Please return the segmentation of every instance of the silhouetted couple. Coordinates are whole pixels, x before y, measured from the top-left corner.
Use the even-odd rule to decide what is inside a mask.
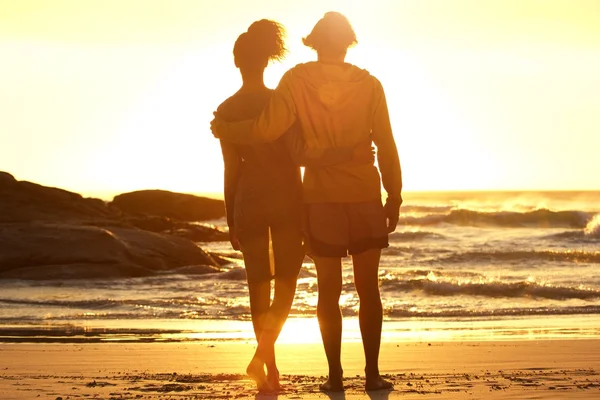
[[[354,31],[347,19],[339,13],[329,12],[320,20],[303,42],[316,51],[319,61],[300,64],[286,72],[275,90],[264,87],[263,74],[270,60],[281,60],[285,54],[283,26],[265,19],[255,22],[237,40],[233,49],[235,64],[242,74],[243,86],[219,107],[211,124],[212,133],[221,140],[225,169],[225,203],[232,247],[242,251],[246,268],[252,318],[258,346],[246,372],[257,382],[259,391],[275,391],[280,388],[274,345],[289,313],[295,294],[297,277],[306,252],[315,262],[318,281],[317,315],[329,367],[329,379],[319,387],[325,391],[343,391],[343,372],[341,364],[342,317],[339,304],[342,287],[342,257],[352,256],[355,286],[360,300],[359,321],[366,361],[366,390],[392,389],[392,385],[380,376],[378,364],[382,324],[382,305],[379,291],[378,272],[381,250],[388,246],[388,234],[395,230],[399,216],[402,183],[399,159],[390,123],[386,100],[381,83],[366,71],[344,61],[347,49],[357,43]],[[379,170],[375,167],[372,143],[376,145]],[[387,193],[386,204],[382,204],[381,181]],[[271,279],[275,281],[273,303],[270,299]],[[273,248],[273,263],[269,253],[269,240]],[[306,166],[302,182],[300,166]]]

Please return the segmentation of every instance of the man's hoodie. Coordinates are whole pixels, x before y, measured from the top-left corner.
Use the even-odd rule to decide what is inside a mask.
[[[354,146],[371,139],[377,147],[377,157],[384,188],[389,196],[400,198],[402,183],[399,159],[391,128],[386,100],[381,83],[366,71],[350,64],[326,64],[319,61],[296,65],[283,76],[270,101],[259,117],[254,120],[228,123],[217,118],[217,133],[221,139],[239,143],[271,142],[281,136],[298,119],[306,148],[313,151]],[[377,168],[371,164],[346,163],[327,167],[306,167],[304,178],[304,201],[310,203],[335,202],[357,202],[381,199],[381,183]]]

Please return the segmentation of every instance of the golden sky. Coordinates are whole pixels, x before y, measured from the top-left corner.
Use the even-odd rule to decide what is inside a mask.
[[[256,19],[271,18],[287,26],[290,54],[284,62],[267,68],[266,83],[273,88],[287,68],[316,57],[300,42],[326,10],[345,12],[356,29],[359,45],[350,51],[347,60],[374,73],[384,84],[402,164],[406,190],[473,190],[600,189],[597,161],[600,149],[600,0],[306,0],[297,2],[278,0],[52,0],[0,0],[0,168],[22,179],[104,197],[112,193],[149,188],[199,193],[222,191],[222,164],[219,146],[208,130],[213,110],[242,84],[231,56],[234,40]]]

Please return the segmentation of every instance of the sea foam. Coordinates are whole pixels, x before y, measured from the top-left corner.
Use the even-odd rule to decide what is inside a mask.
[[[586,226],[584,230],[584,232],[585,236],[589,237],[600,238],[600,214],[596,214],[589,222]]]

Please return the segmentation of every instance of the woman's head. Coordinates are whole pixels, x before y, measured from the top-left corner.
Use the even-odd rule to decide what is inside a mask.
[[[269,61],[283,59],[287,51],[284,44],[285,30],[282,25],[274,21],[264,19],[255,22],[249,27],[247,31],[239,36],[235,43],[233,51],[235,63],[238,68],[247,70],[254,69],[264,69],[267,65]]]
[[[340,13],[336,12],[328,12],[317,23],[309,35],[303,39],[303,43],[316,51],[320,54],[329,55],[334,55],[345,54],[348,48],[357,44],[357,40],[356,35],[351,25],[346,17]]]

